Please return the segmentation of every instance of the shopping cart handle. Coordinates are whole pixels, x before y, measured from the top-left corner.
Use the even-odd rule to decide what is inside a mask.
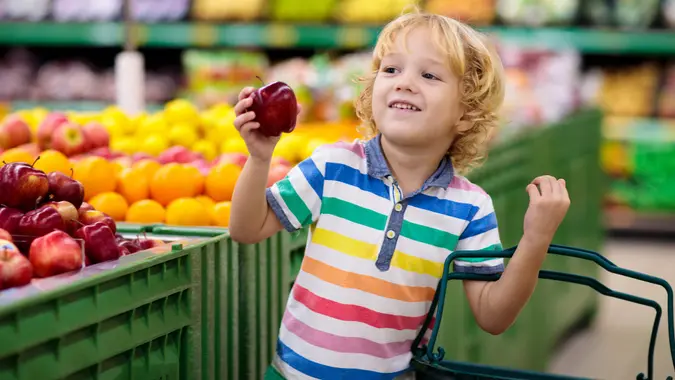
[[[673,290],[668,282],[660,278],[619,267],[603,256],[596,252],[577,248],[558,245],[551,245],[547,252],[551,254],[579,258],[594,262],[609,272],[623,276],[662,286],[667,292],[668,326],[669,340],[672,364],[675,369],[675,335],[673,323]],[[447,281],[454,279],[469,280],[496,281],[502,276],[498,274],[492,275],[483,275],[450,271],[450,265],[454,260],[464,258],[510,258],[517,251],[517,246],[499,251],[455,251],[445,259],[443,274],[429,312],[421,331],[426,331],[431,321],[433,313],[436,308],[436,320],[441,321],[444,304]],[[648,379],[653,380],[653,360],[657,334],[662,311],[661,306],[655,301],[612,290],[593,278],[573,274],[544,270],[540,270],[539,278],[568,282],[589,286],[601,294],[655,308],[656,314],[650,341],[648,363]],[[433,353],[435,343],[440,323],[435,323],[428,345],[425,349],[430,360],[436,362],[442,360],[444,352],[439,346],[438,354]],[[418,349],[422,334],[415,341],[413,348]],[[644,379],[644,375],[640,374],[637,379]]]

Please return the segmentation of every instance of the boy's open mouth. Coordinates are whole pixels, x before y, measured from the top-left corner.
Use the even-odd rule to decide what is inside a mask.
[[[412,111],[420,111],[422,110],[418,107],[410,103],[402,101],[394,101],[389,103],[389,108],[393,108],[398,109]]]

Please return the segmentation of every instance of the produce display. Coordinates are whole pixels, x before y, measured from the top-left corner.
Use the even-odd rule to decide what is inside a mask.
[[[0,168],[0,252],[0,289],[22,286],[31,282],[32,278],[43,278],[77,270],[82,267],[112,260],[163,244],[162,241],[142,238],[128,239],[116,234],[116,223],[111,217],[85,202],[85,189],[82,183],[57,171],[46,173],[30,164],[19,162],[4,162]]]

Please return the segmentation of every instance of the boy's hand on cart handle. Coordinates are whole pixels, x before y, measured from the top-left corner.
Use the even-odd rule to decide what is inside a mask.
[[[526,187],[530,200],[529,205],[524,220],[524,238],[537,243],[548,246],[552,240],[559,226],[563,220],[570,206],[570,200],[564,179],[557,179],[549,175],[544,175],[536,178]]]
[[[246,143],[250,156],[260,159],[264,161],[270,160],[276,145],[281,136],[269,137],[255,131],[260,128],[260,124],[254,121],[256,114],[252,111],[248,111],[248,108],[252,106],[253,102],[251,95],[256,89],[252,87],[245,87],[239,94],[237,103],[234,108],[236,117],[233,124]],[[301,111],[301,107],[298,103],[298,115]]]

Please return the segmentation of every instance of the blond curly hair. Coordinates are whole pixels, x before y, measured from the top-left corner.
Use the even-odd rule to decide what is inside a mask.
[[[460,80],[461,100],[464,112],[462,120],[469,122],[470,128],[456,137],[449,149],[448,153],[457,172],[464,174],[480,164],[486,156],[488,142],[499,123],[499,111],[504,99],[504,75],[501,60],[485,36],[468,26],[454,19],[440,15],[423,13],[417,10],[402,15],[385,26],[379,37],[373,53],[371,72],[358,80],[365,85],[362,91],[355,101],[356,114],[362,123],[358,129],[367,140],[379,133],[372,114],[372,99],[374,82],[383,58],[393,47],[398,33],[406,33],[417,27],[425,27],[430,30],[432,42],[448,57],[448,62],[452,71]]]

